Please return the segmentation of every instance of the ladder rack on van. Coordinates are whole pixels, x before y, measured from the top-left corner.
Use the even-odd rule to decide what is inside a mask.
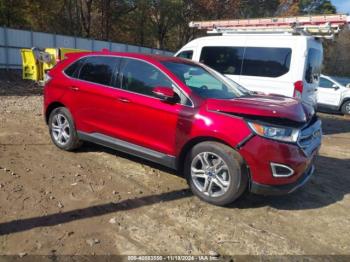
[[[269,18],[247,19],[227,20],[205,21],[199,21],[189,22],[189,27],[207,30],[207,34],[221,34],[225,35],[242,33],[249,34],[274,34],[278,33],[287,34],[296,34],[311,35],[318,38],[324,38],[331,39],[343,29],[346,25],[350,24],[350,16],[339,14],[333,15],[302,16],[294,17],[283,17]]]

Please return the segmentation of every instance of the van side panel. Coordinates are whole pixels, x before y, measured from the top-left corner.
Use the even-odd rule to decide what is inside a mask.
[[[260,36],[247,36],[246,45],[247,48],[251,47],[274,48],[282,48],[291,50],[291,54],[288,72],[280,76],[276,77],[250,76],[241,74],[239,83],[245,87],[254,91],[265,92],[263,93],[279,94],[287,96],[293,96],[293,88],[292,77],[294,68],[292,64],[296,62],[297,52],[293,47],[293,43],[288,39],[282,36],[269,36],[268,38]],[[245,60],[247,57],[245,55]]]
[[[273,94],[278,94],[293,97],[296,82],[301,81],[305,82],[305,75],[306,61],[308,50],[311,46],[322,50],[322,45],[312,37],[304,36],[280,35],[267,34],[259,35],[245,35],[214,36],[204,37],[193,40],[182,48],[178,53],[184,50],[192,49],[194,52],[193,60],[201,63],[201,54],[204,47],[241,47],[245,48],[242,69],[241,73],[233,75],[225,73],[225,75],[250,90]],[[261,54],[257,53],[256,57],[260,60],[260,64],[266,62],[266,69],[267,74],[265,77],[261,72],[256,75],[247,75],[245,68],[249,64],[245,64],[247,59],[249,63],[254,63],[254,59],[248,59],[253,56],[250,52],[255,49],[267,53]],[[305,86],[305,95],[303,92],[302,100],[308,103],[315,105],[316,94],[315,87]],[[283,71],[279,74],[273,75],[269,74],[268,64],[273,70],[274,66],[273,63],[278,63],[285,68],[289,66],[289,70]],[[288,50],[292,52],[287,59],[290,59],[290,63],[280,63],[284,51],[287,52]],[[271,55],[271,61],[268,61],[268,52],[275,52],[282,56],[278,58]]]

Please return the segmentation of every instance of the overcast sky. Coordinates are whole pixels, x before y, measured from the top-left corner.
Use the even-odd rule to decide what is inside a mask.
[[[337,7],[337,11],[340,13],[349,13],[350,15],[350,0],[332,0],[332,3]]]

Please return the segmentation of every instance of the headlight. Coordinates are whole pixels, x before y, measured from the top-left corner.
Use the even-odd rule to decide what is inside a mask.
[[[280,127],[272,126],[264,124],[260,124],[253,122],[248,122],[248,124],[253,131],[258,135],[264,137],[281,141],[290,142],[297,142],[297,141],[299,134],[299,129],[292,128],[286,127]]]

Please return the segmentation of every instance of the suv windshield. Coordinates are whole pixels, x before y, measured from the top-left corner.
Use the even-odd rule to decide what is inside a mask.
[[[207,67],[191,63],[170,61],[165,61],[161,63],[166,67],[173,73],[186,85],[194,92],[200,96],[205,98],[228,99],[232,99],[238,97],[245,96],[249,95],[249,91],[235,83],[234,81],[230,80],[211,69]]]

